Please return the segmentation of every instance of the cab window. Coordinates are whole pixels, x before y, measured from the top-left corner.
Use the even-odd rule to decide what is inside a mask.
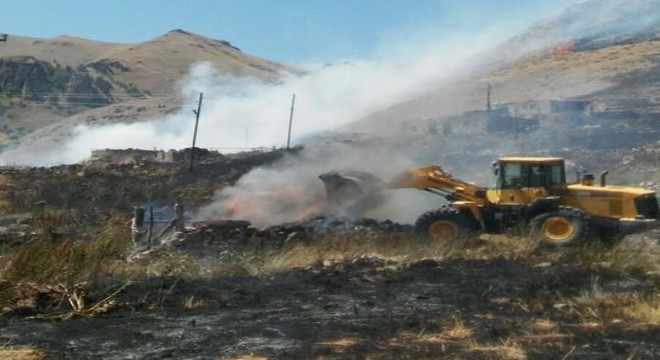
[[[509,163],[500,164],[499,170],[498,183],[498,188],[505,189],[538,188],[538,187],[547,188],[554,186],[565,184],[565,176],[562,163],[550,164],[531,164]]]

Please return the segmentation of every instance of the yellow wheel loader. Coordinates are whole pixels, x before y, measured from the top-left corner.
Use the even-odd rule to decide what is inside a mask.
[[[415,223],[416,232],[422,237],[434,240],[441,240],[467,233],[501,233],[511,228],[523,225],[529,227],[532,235],[543,243],[559,246],[573,245],[591,237],[597,237],[610,243],[620,240],[626,235],[644,231],[656,226],[660,218],[658,200],[654,191],[632,187],[613,186],[605,184],[607,172],[601,173],[599,185],[594,185],[594,175],[584,173],[575,184],[567,184],[564,159],[557,157],[502,157],[492,164],[496,185],[492,188],[485,188],[457,179],[437,165],[426,166],[404,172],[376,189],[372,189],[375,183],[370,176],[364,181],[359,175],[345,176],[336,172],[321,175],[330,200],[341,188],[344,199],[350,194],[357,194],[354,203],[362,203],[361,198],[369,198],[372,203],[382,189],[413,188],[427,191],[444,197],[447,201],[445,205],[422,214]],[[348,182],[356,192],[346,191]],[[371,185],[372,190],[364,190]]]

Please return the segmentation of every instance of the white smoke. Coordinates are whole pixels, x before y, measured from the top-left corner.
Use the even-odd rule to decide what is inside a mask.
[[[78,162],[87,158],[93,149],[116,148],[180,149],[191,146],[194,118],[191,110],[195,108],[198,93],[205,93],[196,146],[226,150],[234,148],[279,147],[286,143],[291,96],[296,93],[293,133],[294,141],[309,134],[341,126],[396,103],[409,99],[438,87],[464,70],[468,59],[521,30],[528,18],[513,17],[502,23],[493,19],[479,28],[460,26],[460,20],[452,20],[451,25],[457,28],[451,31],[435,24],[423,24],[416,28],[389,31],[371,60],[349,59],[328,65],[306,66],[305,75],[291,74],[283,77],[275,84],[253,79],[232,77],[215,69],[208,63],[195,64],[178,89],[190,102],[178,113],[138,123],[105,125],[82,125],[75,128],[66,139],[56,142],[54,147],[27,146],[0,155],[0,163],[11,164],[46,165]],[[461,8],[457,15],[475,16],[474,3]],[[548,8],[548,4],[542,4],[536,15]]]
[[[403,169],[416,165],[387,143],[374,144],[324,143],[308,148],[296,155],[289,156],[278,162],[267,167],[256,168],[245,175],[234,185],[217,192],[212,203],[200,209],[196,217],[200,219],[221,219],[249,220],[253,225],[261,228],[283,223],[307,219],[325,213],[327,202],[324,183],[319,179],[319,175],[335,169],[353,169],[369,173],[385,181]],[[385,190],[377,194],[384,200],[379,206],[367,207],[362,212],[350,214],[356,217],[366,217],[382,220],[390,220],[402,223],[410,223],[425,211],[436,207],[443,201],[440,197],[414,190]]]
[[[294,140],[303,136],[341,126],[387,106],[430,90],[444,78],[456,71],[458,64],[473,52],[465,50],[459,53],[448,51],[442,55],[429,54],[408,62],[377,62],[361,60],[347,61],[337,64],[311,67],[304,75],[288,74],[275,84],[252,78],[235,78],[220,72],[209,63],[195,64],[181,85],[182,96],[196,100],[200,92],[204,94],[197,141],[197,147],[216,148],[222,151],[262,147],[280,147],[286,144],[292,95],[296,93],[296,98],[292,136]],[[107,125],[79,125],[74,128],[64,144],[58,143],[56,150],[52,148],[24,147],[2,154],[1,161],[7,164],[48,165],[79,162],[89,157],[92,150],[108,148],[179,149],[192,146],[195,101],[191,102],[177,113],[138,123],[123,123]]]
[[[413,98],[446,84],[471,71],[475,54],[482,53],[520,29],[519,23],[514,27],[509,24],[487,27],[461,34],[445,33],[433,39],[434,30],[398,37],[400,41],[385,42],[378,53],[385,56],[377,60],[351,59],[328,65],[308,66],[304,74],[286,74],[276,83],[268,83],[257,79],[235,78],[219,71],[208,63],[195,64],[180,86],[180,93],[192,101],[177,113],[140,123],[76,127],[67,142],[54,151],[36,154],[29,149],[23,149],[24,158],[3,154],[1,161],[12,164],[22,161],[32,164],[72,163],[84,160],[94,148],[142,148],[179,149],[191,146],[194,117],[191,111],[200,92],[205,95],[200,119],[197,146],[225,150],[264,147],[281,147],[286,144],[292,94],[296,94],[293,134],[294,145],[311,134],[337,128],[394,104]],[[371,172],[385,179],[403,169],[416,165],[398,153],[395,147],[384,143],[374,147],[330,146],[306,150],[300,157],[287,159],[273,167],[256,169],[241,178],[237,184],[218,193],[215,202],[203,209],[201,217],[223,217],[248,219],[261,227],[296,220],[324,198],[323,185],[318,178],[319,174],[337,168],[355,168]],[[409,194],[397,193],[389,194],[386,206],[370,214],[377,218],[387,218],[408,223],[427,207],[437,206],[438,199],[422,193]],[[231,205],[236,202],[253,204],[249,210]]]
[[[430,90],[450,74],[455,73],[459,64],[473,52],[465,49],[460,53],[446,51],[444,56],[429,54],[408,63],[376,62],[360,60],[343,62],[339,64],[314,67],[303,75],[288,74],[276,84],[265,83],[257,79],[233,78],[221,73],[208,62],[194,65],[182,88],[183,95],[194,99],[199,92],[205,94],[200,119],[197,146],[224,150],[264,147],[280,147],[286,144],[292,95],[296,95],[292,136],[294,140],[303,136],[339,127],[398,101],[402,101]],[[189,147],[191,143],[194,117],[190,110],[195,106],[191,105],[177,114],[142,123],[95,126],[80,126],[74,129],[73,136],[59,154],[64,162],[80,161],[89,156],[91,150],[101,148],[157,148],[164,149]]]

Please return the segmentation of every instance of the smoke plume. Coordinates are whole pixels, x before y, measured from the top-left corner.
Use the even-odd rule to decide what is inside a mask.
[[[49,164],[78,162],[88,157],[93,148],[146,148],[177,149],[190,147],[194,120],[191,110],[200,92],[204,93],[197,146],[225,151],[237,151],[242,149],[280,147],[286,144],[292,94],[296,94],[293,128],[293,144],[309,142],[313,135],[338,128],[372,113],[431,91],[470,73],[473,69],[475,54],[483,54],[521,29],[519,21],[514,27],[499,24],[457,34],[444,30],[443,34],[432,28],[411,34],[391,36],[405,41],[385,41],[377,54],[389,56],[374,60],[350,59],[329,64],[308,66],[304,74],[286,74],[276,83],[267,83],[257,79],[235,78],[220,72],[207,63],[195,64],[180,87],[181,94],[192,101],[179,112],[141,123],[76,127],[67,142],[54,152],[34,154],[25,148],[21,159],[16,152],[2,154],[1,162],[8,163]],[[246,218],[261,227],[314,215],[324,205],[324,188],[317,175],[338,168],[355,168],[373,173],[385,179],[401,170],[418,164],[402,155],[394,143],[385,142],[368,145],[334,144],[330,145],[316,142],[297,156],[291,156],[272,166],[253,170],[238,181],[236,185],[218,192],[214,203],[201,210],[199,217]],[[411,195],[401,191],[388,195],[388,205],[367,215],[408,222],[426,207],[436,206],[438,200],[425,195]],[[535,41],[526,41],[524,51],[516,50],[516,55],[586,33],[601,33],[584,25],[591,19],[587,16],[582,20],[574,15],[584,4],[598,4],[601,0],[573,6],[572,11],[557,19],[571,25],[559,36],[538,36]],[[630,25],[616,27],[612,21],[600,21],[603,25],[622,34],[638,34]],[[609,16],[601,11],[596,14],[601,20]],[[656,21],[645,16],[643,24]],[[651,2],[636,0],[642,7]],[[507,58],[501,53],[494,55]]]

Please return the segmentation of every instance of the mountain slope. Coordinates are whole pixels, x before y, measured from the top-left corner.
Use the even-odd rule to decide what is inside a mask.
[[[294,70],[288,66],[249,55],[225,41],[212,39],[180,30],[174,30],[143,43],[129,44],[105,43],[67,36],[60,36],[50,39],[38,39],[11,35],[6,43],[0,44],[0,146],[7,147],[34,131],[48,126],[58,128],[60,122],[74,115],[80,115],[66,121],[66,127],[83,123],[110,123],[118,121],[136,121],[147,116],[164,115],[182,104],[177,95],[177,85],[196,63],[210,62],[220,73],[235,77],[252,77],[271,82],[283,74]]]
[[[191,64],[203,61],[210,61],[221,71],[240,76],[253,76],[266,79],[275,79],[279,73],[291,70],[287,66],[243,53],[228,42],[209,38],[177,29],[145,42],[132,44],[105,43],[67,36],[60,36],[50,39],[39,39],[16,36],[10,36],[9,40],[0,47],[0,58],[25,57],[32,57],[39,60],[63,66],[109,68],[115,71],[119,77],[129,81],[139,88],[153,93],[172,92],[172,82],[180,78],[189,68]]]
[[[489,83],[492,87],[492,103],[522,102],[537,99],[558,99],[577,98],[596,102],[604,108],[651,113],[660,113],[660,106],[655,99],[660,98],[660,88],[653,79],[658,79],[660,72],[660,2],[649,0],[622,1],[618,0],[591,0],[571,6],[560,16],[532,26],[529,30],[502,43],[482,56],[485,60],[474,66],[463,80],[438,85],[436,90],[382,110],[352,124],[350,129],[362,131],[374,130],[396,135],[403,121],[422,121],[486,108],[486,89]]]
[[[252,76],[264,79],[275,80],[281,73],[290,70],[286,66],[270,61],[247,55],[226,41],[216,40],[188,33],[181,30],[174,30],[162,36],[153,39],[147,42],[128,47],[117,47],[104,56],[111,61],[116,61],[135,71],[128,71],[122,77],[142,88],[147,89],[155,93],[172,91],[172,86],[188,71],[191,64],[206,61],[213,63],[220,71],[237,76]]]

